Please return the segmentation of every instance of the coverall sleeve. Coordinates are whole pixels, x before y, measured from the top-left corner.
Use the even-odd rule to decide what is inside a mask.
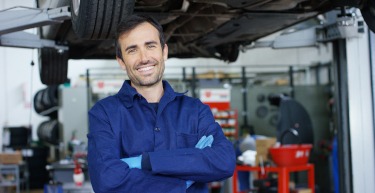
[[[180,149],[155,151],[156,152],[149,152],[149,157],[153,174],[161,174],[170,176],[174,176],[181,179],[199,182],[207,182],[223,180],[231,176],[234,172],[236,156],[235,156],[233,144],[226,138],[219,124],[215,122],[211,110],[205,105],[201,104],[199,112],[199,125],[198,131],[199,137],[212,135],[214,137],[214,141],[211,147],[208,147],[201,150],[193,147]]]
[[[108,121],[108,116],[100,105],[96,105],[89,113],[90,131],[88,135],[88,164],[90,179],[95,193],[108,193],[131,192],[150,192],[167,193],[184,192],[186,187],[184,180],[163,176],[153,174],[149,171],[137,169],[130,169],[127,164],[120,160],[119,147],[118,143],[111,127]]]

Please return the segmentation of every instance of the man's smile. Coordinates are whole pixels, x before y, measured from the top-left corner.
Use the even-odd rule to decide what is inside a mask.
[[[141,72],[152,70],[155,66],[147,66],[143,67],[136,69]]]

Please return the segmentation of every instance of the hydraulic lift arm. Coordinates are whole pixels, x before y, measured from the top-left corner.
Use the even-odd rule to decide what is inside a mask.
[[[51,9],[44,9],[24,7],[15,7],[7,9],[0,11],[0,46],[18,47],[27,48],[35,48],[52,47],[61,50],[66,50],[69,48],[66,46],[56,45],[54,40],[49,40],[41,39],[38,35],[20,31],[31,28],[60,23],[71,18],[71,14],[68,6],[64,6],[66,7],[62,7]]]

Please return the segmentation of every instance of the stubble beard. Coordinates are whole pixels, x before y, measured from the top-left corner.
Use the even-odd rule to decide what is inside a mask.
[[[157,74],[153,74],[149,76],[153,76],[151,78],[149,77],[145,78],[140,76],[130,75],[128,73],[128,76],[131,82],[136,85],[138,86],[145,87],[151,87],[159,83],[162,79],[164,72],[165,68],[164,61],[161,61],[157,62],[156,66],[160,65],[162,66],[160,70]]]

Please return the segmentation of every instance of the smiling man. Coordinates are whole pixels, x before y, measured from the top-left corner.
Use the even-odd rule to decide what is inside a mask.
[[[199,99],[189,97],[174,91],[167,81],[162,80],[168,53],[168,47],[165,42],[162,28],[160,24],[150,17],[134,15],[119,24],[117,32],[117,60],[123,70],[127,73],[129,80],[125,80],[123,86],[117,94],[106,98],[96,103],[93,108],[89,111],[90,131],[88,135],[88,163],[90,177],[95,193],[170,193],[204,193],[208,192],[207,182],[224,180],[232,175],[235,167],[235,158],[233,146],[225,137],[220,126],[216,123],[208,106],[203,104]]]
[[[155,27],[151,24],[146,22],[141,24],[131,31],[132,32],[122,34],[118,39],[122,55],[122,58],[118,57],[117,59],[122,68],[127,71],[129,77],[132,82],[132,86],[138,89],[162,86],[161,81],[164,71],[165,66],[164,62],[167,58],[168,53],[168,49],[167,45],[161,45],[158,34],[159,33]]]

